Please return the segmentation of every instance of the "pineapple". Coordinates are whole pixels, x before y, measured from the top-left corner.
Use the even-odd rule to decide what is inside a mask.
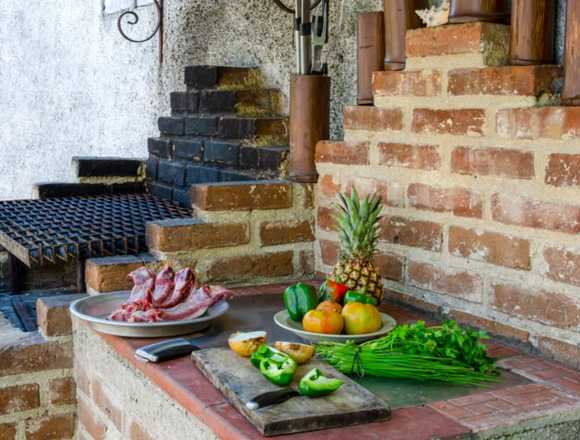
[[[346,285],[350,290],[354,290],[374,296],[380,302],[383,296],[383,286],[382,279],[373,262],[373,257],[375,253],[380,229],[379,224],[382,207],[381,198],[376,194],[366,197],[362,202],[354,186],[350,197],[339,193],[335,218],[338,225],[341,251],[339,260],[333,270],[332,278],[335,282]]]

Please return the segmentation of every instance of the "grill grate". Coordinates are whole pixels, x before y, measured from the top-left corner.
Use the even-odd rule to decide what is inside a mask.
[[[146,223],[151,221],[172,218],[186,218],[192,216],[192,212],[169,201],[147,194],[130,194],[56,198],[41,200],[21,200],[0,202],[0,244],[29,267],[39,264],[66,262],[73,259],[135,254],[146,251],[145,236]]]

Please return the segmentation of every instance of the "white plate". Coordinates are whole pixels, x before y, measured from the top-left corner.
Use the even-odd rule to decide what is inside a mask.
[[[178,321],[166,321],[151,323],[132,323],[108,320],[109,315],[128,299],[129,291],[85,297],[70,304],[70,312],[78,318],[87,322],[97,331],[113,335],[134,338],[150,338],[165,337],[189,334],[200,331],[208,327],[213,321],[227,312],[229,308],[227,301],[222,301],[210,307],[204,315],[198,318]]]
[[[362,342],[377,338],[383,336],[393,329],[397,323],[392,317],[384,313],[380,313],[383,323],[381,328],[376,332],[357,335],[348,335],[342,334],[338,335],[322,334],[305,331],[301,323],[294,321],[289,318],[288,310],[282,310],[274,315],[274,320],[277,325],[295,334],[306,341],[313,343],[317,343],[321,341],[328,341],[342,343],[347,341]]]

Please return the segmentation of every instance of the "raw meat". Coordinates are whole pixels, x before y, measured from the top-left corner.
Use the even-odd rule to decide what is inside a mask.
[[[163,303],[158,305],[158,307],[163,308],[169,308],[174,306],[180,303],[186,299],[189,294],[195,283],[195,277],[191,269],[187,268],[176,273],[174,279],[175,285],[172,294]]]
[[[128,301],[110,315],[109,319],[118,321],[135,322],[146,322],[175,321],[200,317],[212,306],[221,301],[232,298],[232,292],[223,287],[205,285],[199,288],[195,288],[195,277],[191,269],[184,269],[175,274],[170,267],[166,266],[157,276],[145,268],[138,269],[130,275],[135,284]]]
[[[165,266],[157,276],[155,280],[155,287],[153,291],[152,298],[152,304],[154,307],[158,307],[162,305],[172,294],[174,290],[174,277],[175,275],[173,269],[169,266]]]

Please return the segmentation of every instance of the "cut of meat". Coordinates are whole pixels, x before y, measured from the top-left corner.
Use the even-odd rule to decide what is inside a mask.
[[[130,273],[128,277],[133,282],[134,286],[128,299],[127,303],[134,303],[138,301],[146,303],[150,303],[152,294],[155,287],[155,282],[156,274],[150,270],[144,267],[142,267]]]
[[[187,319],[194,319],[203,315],[209,307],[223,300],[229,299],[232,295],[231,291],[219,286],[210,286],[204,285],[190,294],[186,301],[178,305],[168,309],[159,310],[159,319],[166,321],[173,321]]]
[[[230,299],[233,295],[231,291],[223,287],[205,285],[199,288],[195,288],[195,277],[191,269],[184,269],[175,274],[171,267],[167,266],[157,275],[145,268],[141,268],[131,273],[130,277],[135,284],[127,302],[109,316],[110,320],[137,323],[168,321],[174,321],[199,318],[213,305],[221,301]]]
[[[168,297],[166,301],[157,306],[160,308],[169,308],[174,306],[182,302],[187,298],[195,283],[195,277],[193,273],[190,268],[186,268],[176,273],[174,281],[174,288],[172,294]]]
[[[172,294],[174,289],[174,277],[175,275],[173,269],[169,266],[165,266],[162,270],[157,276],[155,280],[155,287],[152,296],[152,303],[154,307],[158,307],[162,305]]]

